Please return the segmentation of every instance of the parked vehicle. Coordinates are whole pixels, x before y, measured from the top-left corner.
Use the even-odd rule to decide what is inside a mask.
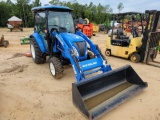
[[[9,28],[11,32],[14,30],[18,30],[23,31],[22,24],[22,20],[15,16],[14,16],[9,19],[8,20],[9,23],[7,23],[8,30]]]
[[[71,64],[77,81],[74,83],[72,83],[72,97],[74,105],[86,116],[91,119],[95,119],[106,112],[117,106],[125,100],[147,87],[147,83],[143,82],[142,80],[136,73],[131,66],[127,65],[121,68],[114,70],[112,70],[106,59],[101,52],[98,46],[91,41],[87,36],[80,31],[76,31],[74,26],[74,22],[72,16],[72,11],[70,8],[63,6],[58,6],[49,5],[45,6],[37,7],[31,9],[34,13],[35,22],[35,26],[34,33],[30,37],[31,39],[30,44],[30,48],[32,55],[33,61],[37,64],[41,64],[46,62],[46,56],[49,56],[49,66],[51,74],[57,79],[63,77],[63,73],[64,69],[63,66],[67,64]],[[100,73],[97,75],[95,75],[96,72]],[[87,76],[92,74],[92,77]]]
[[[155,11],[157,10],[151,11],[153,10],[148,11],[148,9],[145,14],[148,14],[147,24],[144,30],[143,25],[142,23],[142,34],[144,35],[139,34],[138,30],[137,29],[134,25],[135,17],[135,15],[139,14],[141,17],[142,20],[142,13],[134,12],[130,12],[115,14],[113,16],[114,19],[116,16],[121,16],[122,20],[123,21],[125,17],[126,15],[130,15],[132,19],[132,30],[130,36],[127,35],[129,34],[124,34],[123,22],[122,23],[122,27],[121,27],[117,29],[117,33],[115,34],[113,26],[112,29],[111,36],[108,36],[106,44],[106,49],[105,54],[108,56],[112,55],[124,58],[129,59],[133,62],[139,63],[137,62],[143,62],[149,64],[149,62],[153,62],[156,57],[158,49],[158,42],[160,39],[160,32],[157,31],[157,27],[159,19],[160,11]]]
[[[93,24],[91,23],[89,23],[89,21],[85,19],[79,18],[74,20],[76,27],[76,29],[81,31],[83,33],[88,37],[91,38],[93,34]]]
[[[7,47],[9,45],[9,41],[8,40],[4,40],[4,36],[3,34],[0,40],[0,47],[5,46],[3,47]]]

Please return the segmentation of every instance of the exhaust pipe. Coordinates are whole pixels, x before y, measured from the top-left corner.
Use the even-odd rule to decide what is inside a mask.
[[[147,83],[142,81],[142,80],[129,64],[123,67],[113,70],[103,74],[98,75],[77,83],[72,83],[72,97],[74,105],[86,116],[90,119],[96,119],[105,113],[109,111],[125,101],[126,100],[132,96],[138,93],[148,86],[148,84]]]

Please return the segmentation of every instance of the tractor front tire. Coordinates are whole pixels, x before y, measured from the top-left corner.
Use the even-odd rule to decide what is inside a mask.
[[[30,45],[30,49],[32,56],[33,59],[36,64],[41,64],[45,63],[46,59],[46,57],[43,57],[43,54],[41,50],[40,49],[38,44],[34,38],[31,38]]]
[[[50,71],[54,78],[59,79],[62,77],[63,77],[63,70],[64,72],[63,67],[59,58],[55,57],[52,57],[51,59],[50,57],[49,64]]]
[[[136,63],[140,62],[140,58],[141,59],[139,54],[138,53],[134,53],[130,56],[130,60],[135,63]]]

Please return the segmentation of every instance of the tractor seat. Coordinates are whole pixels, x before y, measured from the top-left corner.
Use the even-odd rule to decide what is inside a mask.
[[[122,29],[120,28],[118,28],[117,31],[117,39],[129,39],[129,37],[125,35],[124,34]]]
[[[119,38],[120,39],[129,39],[129,37],[124,35],[120,35]]]

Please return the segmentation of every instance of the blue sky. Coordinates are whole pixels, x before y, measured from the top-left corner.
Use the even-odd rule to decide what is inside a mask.
[[[127,12],[131,11],[138,12],[145,12],[145,10],[160,10],[160,0],[76,0],[81,4],[90,4],[88,3],[93,2],[93,4],[98,5],[100,3],[102,4],[100,5],[105,5],[109,4],[111,8],[112,8],[114,13],[118,12],[118,11],[117,7],[120,2],[123,3],[124,9],[123,8],[122,12]],[[50,0],[41,0],[42,4],[46,4],[49,3]],[[71,0],[60,0],[63,1],[73,1]]]
[[[76,0],[81,4],[90,4],[88,3],[93,2],[93,4],[98,5],[100,2],[102,6],[103,5],[108,5],[108,3],[113,10],[113,13],[117,13],[118,11],[117,7],[120,2],[123,3],[124,9],[120,12],[127,12],[131,11],[138,12],[145,12],[145,10],[160,10],[160,0]],[[42,5],[47,4],[48,4],[50,0],[40,0],[42,4]],[[60,0],[63,1],[75,1],[73,0]],[[17,0],[10,0],[14,2]],[[1,1],[7,1],[5,0],[0,0]],[[32,1],[34,0],[30,0]]]

